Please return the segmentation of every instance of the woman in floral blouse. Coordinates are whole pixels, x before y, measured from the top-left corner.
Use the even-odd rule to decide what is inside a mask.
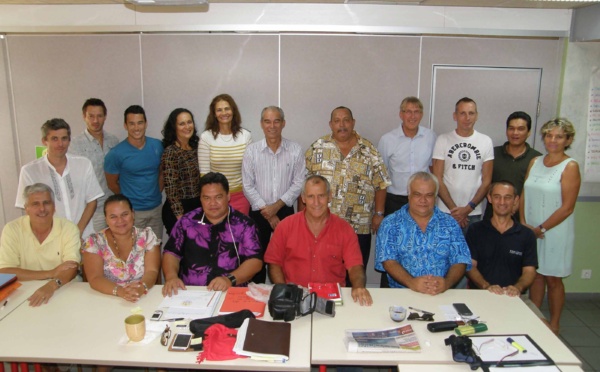
[[[108,228],[90,235],[84,242],[82,247],[83,265],[86,276],[92,288],[102,293],[109,294],[123,298],[128,301],[135,302],[155,284],[158,276],[160,265],[160,241],[150,227],[139,229],[134,226],[134,213],[131,203],[128,198],[121,194],[116,194],[111,196],[105,201],[104,212]]]

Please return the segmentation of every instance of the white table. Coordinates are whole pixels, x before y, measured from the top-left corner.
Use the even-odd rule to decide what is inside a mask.
[[[292,321],[292,330],[290,360],[285,363],[271,363],[245,359],[227,361],[195,363],[198,352],[169,352],[157,339],[147,345],[118,345],[119,341],[125,333],[123,320],[130,314],[132,309],[139,306],[148,320],[162,300],[161,286],[156,286],[136,304],[92,290],[87,283],[69,283],[56,292],[48,304],[37,308],[21,306],[0,322],[0,361],[104,365],[161,368],[212,369],[235,370],[277,370],[306,371],[310,369],[311,317],[306,317]],[[268,311],[263,319],[271,320]],[[189,291],[199,288],[188,287]]]
[[[541,321],[519,298],[498,295],[482,290],[451,290],[436,296],[425,295],[406,289],[369,289],[375,303],[370,307],[362,307],[352,301],[349,288],[343,288],[344,305],[336,308],[336,317],[332,318],[319,314],[313,314],[312,341],[312,363],[319,365],[377,365],[420,364],[453,364],[450,347],[444,345],[444,339],[450,336],[452,332],[431,333],[426,328],[427,322],[406,320],[401,323],[395,323],[389,318],[388,307],[394,305],[410,306],[435,313],[435,321],[447,320],[442,313],[440,306],[460,302],[465,302],[473,312],[487,322],[489,330],[486,334],[527,334],[559,365],[582,365],[579,360]],[[348,353],[343,342],[344,329],[375,329],[396,327],[406,324],[411,324],[419,339],[422,349],[421,353]]]
[[[12,312],[20,306],[25,303],[28,298],[42,285],[46,283],[45,281],[27,281],[25,282],[20,282],[21,286],[19,287],[8,296],[7,299],[1,301],[0,306],[8,299],[8,302],[4,309],[0,311],[0,321],[6,317]]]
[[[432,366],[423,364],[398,364],[398,372],[432,372]],[[470,371],[468,365],[463,363],[457,363],[454,365],[435,365],[435,372],[466,372]],[[562,372],[583,372],[582,368],[578,366],[571,365],[565,366],[561,365],[557,367],[559,367]],[[527,372],[527,369],[521,369],[522,372]],[[517,368],[512,368],[507,371],[515,370]],[[481,372],[481,369],[477,370]]]

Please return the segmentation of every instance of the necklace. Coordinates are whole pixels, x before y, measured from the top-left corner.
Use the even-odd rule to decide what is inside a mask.
[[[120,250],[117,243],[116,238],[114,234],[111,229],[111,234],[113,238],[113,244],[114,244],[116,251],[116,257],[122,261]],[[135,238],[134,240],[134,228],[132,228],[131,236],[132,244],[132,251],[134,247]]]

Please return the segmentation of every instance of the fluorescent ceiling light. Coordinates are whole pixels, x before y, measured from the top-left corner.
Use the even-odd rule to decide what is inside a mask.
[[[143,6],[194,6],[207,5],[209,0],[125,0],[128,2],[136,5]]]

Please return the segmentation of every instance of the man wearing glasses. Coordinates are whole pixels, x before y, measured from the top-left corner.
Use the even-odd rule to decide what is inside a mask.
[[[451,216],[440,211],[435,205],[439,184],[436,177],[427,172],[417,172],[408,179],[408,205],[403,206],[399,211],[385,218],[380,227],[377,237],[376,246],[375,269],[386,272],[391,288],[409,288],[417,292],[434,295],[444,292],[455,285],[471,267],[471,256],[459,225]]]

